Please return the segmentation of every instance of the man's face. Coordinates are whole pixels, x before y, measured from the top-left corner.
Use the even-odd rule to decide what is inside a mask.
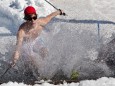
[[[37,18],[37,14],[29,14],[31,15],[27,15],[25,20],[29,22],[35,23],[35,21]]]

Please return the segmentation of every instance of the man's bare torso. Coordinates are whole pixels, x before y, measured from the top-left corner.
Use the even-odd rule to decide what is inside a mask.
[[[19,28],[19,32],[21,30],[24,32],[23,38],[23,41],[26,41],[27,42],[35,40],[40,34],[43,28],[41,25],[40,26],[38,22],[37,24],[37,20],[36,23],[35,21],[33,25],[31,22],[26,22],[22,24],[22,28],[20,29]]]

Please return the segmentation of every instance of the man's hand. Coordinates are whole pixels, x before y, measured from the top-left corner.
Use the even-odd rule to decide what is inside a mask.
[[[11,63],[11,67],[14,67],[16,64],[15,63]]]
[[[13,67],[16,65],[17,60],[13,60],[10,64],[12,68]]]
[[[61,9],[57,9],[60,11],[60,15],[64,15],[65,16],[66,15]]]

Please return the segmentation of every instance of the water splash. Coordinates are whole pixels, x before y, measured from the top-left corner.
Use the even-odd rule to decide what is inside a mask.
[[[23,54],[22,56],[18,62],[15,68],[11,70],[5,75],[3,80],[9,80],[23,81],[27,83],[31,81],[31,82],[36,80],[36,78],[55,79],[65,79],[70,78],[71,74],[73,70],[79,72],[79,79],[87,79],[98,78],[104,76],[111,76],[113,73],[107,65],[106,63],[100,63],[102,62],[96,63],[94,60],[98,58],[99,48],[97,27],[98,26],[90,24],[71,23],[70,21],[66,22],[60,21],[59,23],[58,20],[54,20],[46,26],[40,37],[42,37],[47,49],[48,49],[48,55],[47,57],[43,59],[39,54],[39,53],[33,51],[34,55],[34,57],[32,57],[34,60],[36,65],[33,65],[31,62],[29,63],[24,60],[27,56],[23,57]],[[107,36],[101,35],[99,36],[103,36],[103,38],[102,42],[107,41],[103,39]],[[6,48],[11,51],[11,46],[10,46]],[[9,51],[8,56],[12,54]],[[33,47],[33,45],[32,45],[28,47]],[[5,70],[4,68],[1,69]],[[11,44],[10,44],[10,45],[14,46]],[[17,75],[17,79],[16,77]]]

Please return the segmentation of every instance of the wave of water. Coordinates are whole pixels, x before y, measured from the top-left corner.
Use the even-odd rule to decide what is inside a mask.
[[[9,80],[16,81],[23,81],[29,83],[30,80],[31,82],[35,80],[39,77],[42,79],[70,79],[70,77],[72,73],[73,70],[79,72],[79,79],[87,79],[98,78],[104,76],[111,76],[114,74],[113,73],[110,69],[106,64],[106,63],[97,62],[93,61],[98,58],[99,51],[100,49],[101,43],[103,43],[108,40],[105,40],[106,36],[105,37],[101,35],[100,36],[100,42],[98,32],[97,23],[91,21],[92,23],[89,25],[90,19],[88,23],[85,19],[83,24],[82,25],[83,21],[73,20],[66,20],[66,21],[59,19],[55,19],[46,26],[40,37],[42,37],[46,46],[48,50],[48,56],[44,59],[43,59],[36,53],[35,57],[33,57],[37,64],[35,68],[31,63],[27,63],[21,59],[18,62],[15,68],[13,68],[9,71],[7,73],[3,78],[2,80],[5,81]],[[9,46],[7,46],[8,51],[5,54],[5,58],[7,57],[10,59],[13,50],[11,50],[12,44],[9,44]],[[1,68],[2,70],[6,70],[7,66],[5,66],[6,65],[8,65],[5,63],[0,63],[3,64],[4,64],[4,66],[2,65]],[[21,58],[26,58],[22,56]],[[0,74],[3,74],[3,71],[1,71],[2,73]],[[95,28],[94,26],[95,23]]]

